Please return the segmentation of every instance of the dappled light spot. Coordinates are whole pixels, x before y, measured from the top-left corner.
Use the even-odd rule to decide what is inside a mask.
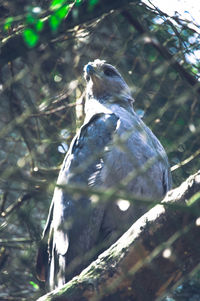
[[[37,6],[35,7],[33,7],[32,11],[34,14],[38,14],[41,13],[42,10],[41,7]]]
[[[62,153],[66,153],[68,149],[68,145],[67,144],[63,142],[64,143],[60,143],[62,144],[58,146],[58,152]]]
[[[54,81],[58,83],[62,81],[62,76],[58,74],[57,73],[54,77]]]
[[[197,132],[196,131],[196,128],[194,124],[189,124],[189,126],[188,126],[190,131],[193,133]]]
[[[121,211],[127,211],[130,206],[130,201],[121,199],[116,202],[118,206]]]
[[[165,259],[166,257],[166,259],[171,257],[172,253],[171,249],[170,248],[166,248],[163,252],[162,254]]]
[[[200,226],[200,218],[199,216],[196,220],[195,224],[197,225],[195,226]]]
[[[92,197],[90,198],[92,203],[95,204],[97,204],[99,201],[99,196],[94,194],[90,196]]]
[[[19,158],[17,162],[18,167],[20,167],[20,168],[24,167],[26,163],[25,158]]]

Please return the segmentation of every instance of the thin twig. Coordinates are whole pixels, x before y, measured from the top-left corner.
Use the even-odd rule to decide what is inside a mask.
[[[20,197],[12,204],[8,207],[5,211],[1,212],[1,217],[6,217],[11,214],[14,210],[20,207],[21,207],[22,204],[29,199],[32,198],[32,195],[28,193]]]
[[[143,24],[142,24],[127,11],[125,10],[121,12],[123,13],[122,14],[135,29],[142,34],[148,36],[148,43],[152,44],[153,47],[161,54],[163,58],[165,58],[170,65],[171,66],[180,74],[183,79],[187,81],[191,86],[195,88],[194,91],[197,91],[200,95],[200,84],[197,79],[184,69],[179,63],[176,59],[167,49],[167,48],[162,45],[154,35],[145,28]]]
[[[199,155],[200,155],[200,150],[199,148],[196,152],[181,162],[171,167],[171,171],[173,171],[181,167],[182,166],[183,166],[187,164],[194,159]]]

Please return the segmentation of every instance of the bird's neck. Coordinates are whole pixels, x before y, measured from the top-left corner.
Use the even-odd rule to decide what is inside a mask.
[[[86,98],[85,107],[85,114],[86,116],[85,121],[86,121],[90,120],[93,115],[100,113],[115,113],[119,117],[122,111],[124,112],[125,111],[131,114],[135,113],[134,112],[132,105],[123,101],[121,103],[117,103],[110,101],[109,100],[109,96],[105,97],[107,98],[102,97],[104,98],[97,99],[92,97],[88,97]]]
[[[94,98],[90,97],[91,98],[87,98],[85,104],[85,119],[86,121],[90,120],[93,115],[100,113],[112,113],[111,109],[108,108],[103,101],[98,100]]]

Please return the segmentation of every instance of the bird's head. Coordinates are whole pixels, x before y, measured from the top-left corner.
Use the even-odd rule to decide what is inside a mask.
[[[130,90],[128,86],[116,68],[110,64],[107,63],[103,60],[96,59],[96,60],[87,64],[84,68],[84,76],[87,82],[87,86],[86,93],[88,98],[94,98],[99,100],[100,102],[104,100],[108,102],[115,103],[121,103],[123,102],[128,103],[133,102],[133,98],[132,98]]]

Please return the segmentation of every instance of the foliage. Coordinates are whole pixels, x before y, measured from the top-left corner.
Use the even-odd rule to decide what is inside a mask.
[[[48,9],[44,10],[38,6],[33,7],[33,6],[29,7],[28,12],[19,20],[24,23],[22,26],[24,27],[23,32],[24,41],[28,47],[32,48],[37,45],[40,37],[40,33],[44,27],[44,23],[48,22],[52,33],[56,33],[61,23],[67,16],[69,12],[73,6],[78,7],[83,3],[83,0],[52,0],[50,4]],[[14,18],[15,17],[7,17],[4,23],[4,31],[8,32],[12,28],[12,24],[19,19],[18,17]],[[87,5],[88,11],[92,11],[95,7],[99,0],[89,0]]]
[[[82,68],[87,62],[97,58],[102,58],[117,66],[126,79],[136,100],[134,106],[137,113],[144,116],[145,121],[159,138],[167,151],[173,171],[174,188],[190,175],[198,170],[200,144],[199,137],[200,126],[199,113],[199,84],[192,85],[188,79],[193,78],[195,83],[199,77],[199,60],[195,57],[199,47],[198,27],[175,16],[171,18],[156,8],[151,8],[135,0],[125,9],[131,14],[132,20],[127,15],[116,9],[107,12],[105,8],[113,2],[114,9],[117,1],[103,1],[106,14],[102,14],[96,19],[102,1],[87,0],[89,1],[41,0],[32,1],[24,0],[15,1],[0,1],[0,10],[1,24],[0,33],[2,42],[1,47],[6,47],[6,41],[13,41],[17,53],[21,54],[14,60],[6,61],[6,55],[11,53],[9,46],[5,57],[0,56],[0,61],[4,63],[0,71],[0,94],[1,102],[0,137],[1,141],[0,160],[0,231],[1,235],[0,246],[0,300],[33,300],[42,293],[43,286],[36,278],[34,265],[37,247],[46,219],[49,205],[60,165],[71,140],[83,120],[84,88],[85,84],[82,75]],[[76,22],[77,26],[69,29],[66,24]],[[182,67],[178,69],[172,64],[174,59]],[[15,43],[19,35],[23,37],[20,43]],[[167,59],[169,53],[173,56],[173,60]],[[87,16],[93,17],[85,23]],[[195,285],[199,284],[198,276]],[[181,68],[186,70],[185,76]]]

